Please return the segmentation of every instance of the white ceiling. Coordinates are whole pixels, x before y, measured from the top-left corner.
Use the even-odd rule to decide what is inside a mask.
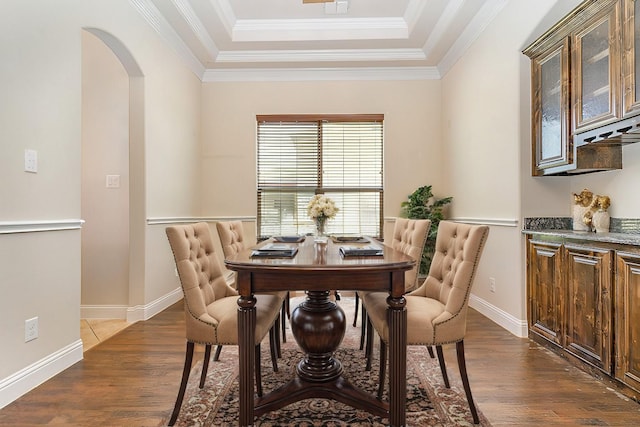
[[[344,0],[331,3],[305,3],[301,0],[130,0],[143,16],[176,50],[198,76],[205,81],[228,80],[250,80],[328,78],[441,78],[509,0],[349,0],[346,14],[336,14],[336,8],[345,8]]]

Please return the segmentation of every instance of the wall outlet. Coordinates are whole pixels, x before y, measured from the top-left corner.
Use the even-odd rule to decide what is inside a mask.
[[[25,342],[28,342],[38,338],[38,317],[36,317],[29,319],[25,320]]]
[[[489,279],[489,289],[491,293],[495,293],[496,291],[496,285],[495,278],[491,277]]]
[[[30,149],[25,149],[24,156],[24,172],[37,173],[38,169],[38,154],[36,150]]]

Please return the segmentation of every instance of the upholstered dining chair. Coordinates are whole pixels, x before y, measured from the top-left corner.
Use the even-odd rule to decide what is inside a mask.
[[[390,245],[392,248],[412,257],[416,262],[413,268],[405,273],[405,292],[409,292],[417,288],[420,262],[430,228],[431,221],[427,219],[417,219],[397,218],[395,223]],[[372,327],[367,320],[367,313],[364,304],[362,304],[361,330],[360,349],[362,349],[364,344],[366,331],[367,345],[365,356],[367,356],[371,353],[373,338]],[[356,303],[354,322],[355,327],[358,310],[358,300],[367,292],[358,292],[355,299]],[[368,358],[368,369],[370,369],[370,358]]]
[[[472,225],[447,221],[441,221],[438,228],[435,251],[428,276],[421,286],[406,296],[407,324],[407,345],[418,345],[435,346],[437,351],[445,386],[450,387],[441,345],[455,343],[460,374],[474,423],[478,425],[479,419],[472,395],[467,374],[463,342],[466,330],[466,318],[470,293],[477,268],[489,231],[487,226]],[[389,330],[387,320],[387,294],[379,292],[365,294],[362,303],[366,308],[369,320],[380,337],[380,372],[378,398],[382,397],[386,367],[386,350],[389,338]]]
[[[244,250],[251,243],[247,243],[242,222],[240,221],[216,221],[216,227],[222,248],[225,259]],[[280,326],[276,330],[282,329],[282,340],[286,343],[286,322],[285,315],[290,318],[289,303],[289,293],[285,291],[283,292],[275,292],[283,301]],[[221,350],[221,346],[218,346],[213,361],[217,361]],[[278,343],[278,355],[280,355],[279,341]]]
[[[184,296],[184,302],[187,344],[182,378],[176,402],[169,422],[170,426],[174,424],[179,414],[190,373],[196,343],[205,345],[205,355],[199,387],[203,389],[209,362],[212,345],[238,345],[237,310],[238,293],[226,283],[214,247],[208,223],[198,223],[185,225],[167,227],[166,232],[174,257]],[[271,343],[271,359],[274,368],[277,372],[277,364],[274,355],[274,345],[278,338],[273,327],[279,315],[282,299],[275,295],[256,295],[255,361],[257,395],[262,396],[260,364],[260,343],[269,332]]]

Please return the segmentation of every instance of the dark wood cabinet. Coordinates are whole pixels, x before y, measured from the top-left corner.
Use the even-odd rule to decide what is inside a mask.
[[[568,232],[535,233],[527,234],[527,316],[530,338],[563,356],[576,365],[617,387],[625,394],[640,401],[640,243],[618,243],[600,239],[595,235]]]
[[[636,76],[635,34],[638,27],[635,23],[636,2],[632,0],[586,0],[523,51],[531,60],[532,112],[532,176],[580,174],[622,168],[622,144],[640,139],[640,119],[630,127],[628,124],[618,125],[624,117],[638,115],[640,111],[640,95],[635,94]],[[594,144],[596,140],[606,139],[627,132],[624,141],[610,139],[606,143]]]
[[[546,52],[532,58],[532,86],[534,91],[532,100],[533,124],[533,134],[532,155],[535,160],[535,165],[532,172],[536,174],[540,170],[562,166],[572,163],[573,159],[573,148],[570,129],[569,90],[569,39],[568,37],[551,46]]]
[[[619,105],[621,97],[620,72],[621,63],[620,59],[619,2],[615,2],[602,11],[597,13],[592,20],[585,23],[584,28],[576,30],[573,39],[574,58],[572,74],[573,78],[573,94],[574,132],[578,133],[582,131],[601,126],[619,119]]]
[[[564,348],[573,355],[609,374],[612,372],[612,346],[613,342],[612,329],[612,260],[611,251],[607,249],[601,249],[580,245],[568,245],[564,246],[566,267],[566,283],[567,301],[565,313],[566,321]]]
[[[616,254],[616,336],[616,352],[615,377],[626,385],[640,392],[640,253],[625,252],[621,251]]]
[[[622,52],[622,92],[624,109],[623,116],[627,117],[637,115],[640,111],[640,91],[635,88],[640,87],[640,53],[640,2],[632,0],[625,0],[623,5]]]
[[[530,334],[540,337],[571,355],[608,374],[612,373],[612,259],[611,250],[579,244],[568,244],[530,239],[528,245],[528,318]]]
[[[534,240],[530,240],[528,247],[528,275],[529,287],[528,298],[530,331],[557,345],[562,347],[562,329],[564,301],[564,280],[562,280],[561,244],[549,243]]]

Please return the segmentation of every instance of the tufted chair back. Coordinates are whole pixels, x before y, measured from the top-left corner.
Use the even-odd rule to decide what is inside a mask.
[[[400,251],[416,260],[416,265],[405,273],[405,293],[413,290],[417,285],[419,269],[423,251],[429,232],[431,221],[427,219],[415,219],[397,218],[395,223],[391,245],[396,250]]]
[[[167,227],[166,231],[174,256],[184,295],[187,340],[200,343],[210,343],[217,344],[218,335],[214,332],[220,322],[209,309],[214,302],[225,297],[238,295],[236,291],[227,284],[223,276],[221,266],[216,255],[208,223],[193,224]]]
[[[216,227],[220,240],[225,258],[238,253],[245,249],[245,240],[243,226],[241,221],[229,221],[225,222],[216,222]]]
[[[444,221],[440,221],[438,228],[435,251],[428,276],[420,287],[406,295],[407,329],[407,345],[435,345],[445,385],[449,389],[449,384],[442,345],[455,343],[460,373],[474,423],[479,425],[479,419],[470,388],[464,353],[464,338],[466,331],[466,319],[469,297],[474,278],[489,231],[489,227]],[[386,349],[389,338],[389,328],[387,316],[387,294],[382,292],[374,292],[366,295],[364,299],[370,322],[380,336],[380,369],[378,399],[382,399],[386,366]],[[370,369],[370,352],[367,356],[367,369]],[[429,346],[433,358],[432,350]]]
[[[466,325],[466,311],[473,281],[489,230],[489,226],[482,226],[444,221],[439,222],[435,251],[428,277],[421,286],[408,295],[426,297],[436,300],[443,305],[443,312],[436,318],[432,320],[434,328],[434,337],[436,342],[453,342],[464,337]],[[438,336],[437,325],[447,323],[447,336]]]

